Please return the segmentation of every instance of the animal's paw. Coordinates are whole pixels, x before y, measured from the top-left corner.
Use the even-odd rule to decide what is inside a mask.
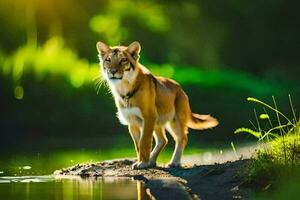
[[[137,162],[133,163],[131,167],[133,168],[131,169],[136,169],[137,164],[138,166],[139,161],[135,161]]]
[[[150,162],[149,162],[139,161],[141,162],[137,162],[132,165],[132,169],[138,170],[141,169],[146,169],[150,167]]]
[[[154,161],[150,159],[149,163],[149,167],[153,168],[157,166],[157,165],[156,161]]]
[[[170,168],[181,168],[181,164],[179,163],[172,162],[168,164],[167,167]]]

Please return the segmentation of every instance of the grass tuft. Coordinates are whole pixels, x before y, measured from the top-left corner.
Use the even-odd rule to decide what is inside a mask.
[[[297,119],[290,95],[288,96],[292,111],[292,117],[289,118],[278,109],[275,98],[272,97],[274,105],[270,105],[255,98],[251,97],[246,99],[250,102],[256,103],[264,107],[263,108],[264,112],[257,117],[256,109],[255,112],[256,122],[255,129],[245,128],[239,128],[234,132],[235,134],[246,133],[255,137],[258,141],[261,148],[256,152],[248,169],[242,174],[246,175],[247,182],[256,188],[262,190],[269,190],[269,188],[278,188],[279,184],[283,179],[292,178],[299,170],[294,169],[299,169],[300,165],[300,123],[299,118]],[[273,118],[267,113],[267,109],[275,113],[275,117]]]

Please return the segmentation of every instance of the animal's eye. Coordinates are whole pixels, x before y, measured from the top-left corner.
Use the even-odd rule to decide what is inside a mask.
[[[127,62],[127,58],[122,58],[121,61],[123,63]]]
[[[104,60],[107,62],[111,62],[111,58],[109,57],[108,57]]]

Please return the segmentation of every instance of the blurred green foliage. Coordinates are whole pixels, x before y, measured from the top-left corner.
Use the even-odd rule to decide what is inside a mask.
[[[11,75],[14,83],[20,82],[24,73],[32,72],[34,75],[36,80],[39,81],[43,80],[47,75],[56,76],[63,76],[76,88],[80,87],[85,83],[90,83],[99,73],[99,69],[98,64],[91,64],[85,59],[79,59],[76,53],[70,49],[64,46],[64,39],[57,37],[52,37],[41,46],[39,48],[32,45],[26,45],[21,47],[17,50],[10,56],[6,57],[2,56],[2,63],[3,63],[1,68],[3,75]]]
[[[117,44],[121,41],[128,41],[129,28],[125,26],[126,22],[124,19],[135,19],[139,23],[152,32],[166,32],[169,26],[169,22],[164,11],[163,5],[156,4],[152,1],[142,1],[120,0],[113,0],[115,1],[110,1],[103,14],[97,15],[92,18],[90,22],[90,26],[92,30],[102,35],[106,41],[110,44]]]
[[[24,90],[21,84],[22,76],[27,73],[32,73],[33,77],[37,82],[47,78],[52,78],[58,76],[64,77],[73,87],[78,88],[85,84],[89,85],[93,85],[95,79],[101,76],[98,63],[91,63],[82,58],[78,58],[77,53],[64,45],[64,40],[60,37],[52,37],[41,46],[35,46],[31,44],[22,46],[11,55],[7,56],[1,54],[0,64],[2,62],[0,69],[4,76],[12,76],[13,84],[15,87],[15,97],[18,99],[22,99],[24,95]],[[170,64],[161,65],[149,64],[146,66],[156,75],[163,76],[174,79],[182,84],[197,84],[207,87],[222,87],[246,91],[254,95],[268,95],[282,92],[284,88],[280,85],[273,83],[275,82],[264,80],[260,80],[253,76],[248,74],[227,69],[219,70],[210,70],[186,66],[174,66]]]
[[[299,22],[297,6],[297,2],[291,0],[257,1],[240,2],[236,1],[197,1],[193,0],[183,1],[177,0],[173,1],[155,0],[136,1],[132,0],[94,0],[86,1],[66,0],[62,1],[56,0],[15,0],[13,1],[0,1],[0,24],[2,25],[0,33],[0,48],[6,52],[14,51],[29,41],[39,44],[44,44],[50,37],[59,36],[65,39],[67,45],[78,52],[80,57],[84,57],[91,61],[96,61],[94,47],[97,40],[105,41],[111,45],[128,44],[134,40],[141,41],[143,55],[153,63],[161,64],[171,63],[177,66],[192,66],[210,68],[221,68],[225,66],[253,73],[262,76],[274,76],[278,78],[285,76],[292,76],[299,71],[299,61],[297,57],[300,30],[298,26]]]

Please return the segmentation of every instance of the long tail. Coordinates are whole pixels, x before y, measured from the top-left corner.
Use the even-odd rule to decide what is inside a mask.
[[[191,115],[187,125],[188,125],[189,128],[201,130],[207,129],[215,127],[219,124],[218,120],[214,118],[209,115],[201,115],[193,113],[191,113]]]

